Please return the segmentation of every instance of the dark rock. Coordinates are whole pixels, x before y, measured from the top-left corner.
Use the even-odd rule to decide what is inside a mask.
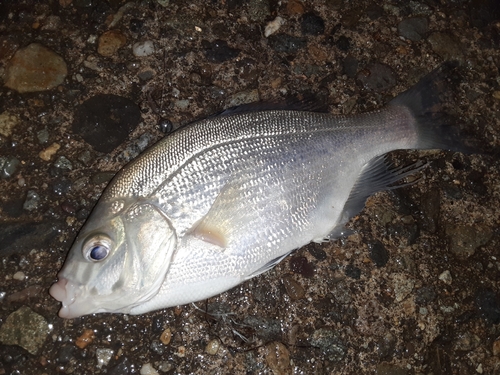
[[[127,357],[123,356],[118,359],[118,363],[106,372],[110,375],[122,375],[135,374],[139,372]]]
[[[431,233],[435,233],[437,229],[440,212],[440,194],[439,189],[431,189],[423,194],[421,198],[420,204],[421,212],[421,218],[422,228],[430,232]]]
[[[311,346],[319,348],[323,353],[330,361],[337,362],[341,361],[347,353],[347,348],[341,339],[340,334],[332,329],[326,328],[320,328],[314,332],[310,340]]]
[[[350,39],[343,35],[339,37],[335,44],[340,50],[344,51],[348,51],[350,47]]]
[[[308,261],[305,257],[296,256],[290,258],[290,269],[294,272],[300,274],[305,277],[309,278],[313,276],[315,270],[314,266],[310,263]]]
[[[23,253],[31,251],[35,247],[40,248],[49,247],[59,233],[60,228],[60,224],[56,222],[49,222],[42,222],[8,223],[9,222],[0,223],[0,256],[10,255],[16,253]]]
[[[144,25],[144,21],[136,18],[132,18],[129,23],[129,28],[131,32],[136,33],[143,34],[144,32],[144,28],[143,30]]]
[[[226,41],[218,39],[211,43],[206,41],[203,45],[205,49],[205,56],[209,62],[214,62],[221,63],[235,58],[239,55],[240,51],[239,49],[229,47]]]
[[[55,194],[60,195],[64,195],[68,193],[71,189],[71,181],[68,179],[63,177],[55,181],[52,185],[52,190]]]
[[[18,168],[21,163],[20,162],[17,158],[13,157],[10,157],[6,158],[0,158],[0,177],[4,179],[6,179],[12,177],[16,172]]]
[[[307,13],[302,16],[301,27],[303,35],[320,35],[324,33],[325,27],[324,20],[319,16],[315,14],[311,13]]]
[[[285,287],[287,293],[290,297],[292,300],[296,300],[301,299],[305,297],[305,291],[301,284],[294,280],[291,276],[287,275],[288,276],[283,277],[283,284]]]
[[[305,47],[307,43],[304,38],[295,37],[287,34],[272,34],[268,39],[269,44],[271,48],[277,52],[282,53],[292,54]]]
[[[374,91],[381,92],[385,91],[393,87],[396,83],[396,79],[394,74],[391,68],[387,65],[379,63],[374,63],[365,70],[359,73],[357,77],[366,88]]]
[[[343,68],[343,72],[350,78],[354,78],[358,72],[358,66],[359,64],[357,59],[349,55],[343,60],[342,64]]]
[[[67,363],[73,358],[76,351],[76,347],[72,344],[65,344],[59,349],[57,359],[58,363],[65,364]]]
[[[107,153],[112,151],[127,139],[129,134],[139,123],[141,119],[141,115],[139,107],[133,102],[126,98],[109,94],[99,94],[84,102],[77,108],[72,127],[73,132],[79,135],[97,151]]]
[[[492,290],[488,288],[482,288],[476,291],[475,296],[476,307],[480,316],[491,324],[496,324],[500,323],[500,300],[496,293]]]
[[[370,253],[370,257],[374,263],[377,267],[382,267],[386,265],[389,259],[389,254],[387,250],[384,245],[380,242],[376,241],[373,243],[368,244],[368,246]]]
[[[370,19],[373,20],[377,19],[383,16],[384,15],[384,11],[382,7],[376,4],[371,3],[366,9],[365,12]]]
[[[159,120],[158,126],[159,128],[162,133],[167,134],[171,133],[173,130],[173,124],[170,120],[163,118]]]
[[[350,264],[345,267],[345,275],[353,279],[360,279],[361,275],[361,269],[351,264]]]
[[[398,31],[399,35],[403,37],[412,41],[418,41],[422,39],[425,34],[428,30],[428,23],[427,18],[419,17],[411,18],[402,20],[398,25]]]
[[[433,286],[425,286],[416,290],[415,300],[415,304],[416,303],[420,305],[425,305],[435,300],[435,299],[437,295],[435,291]]]
[[[327,255],[325,251],[315,244],[312,244],[307,247],[308,252],[316,259],[319,261],[325,260],[327,257]]]
[[[260,338],[266,341],[279,341],[281,338],[281,322],[276,319],[250,315],[244,318],[243,323],[247,325],[255,330],[255,334]]]

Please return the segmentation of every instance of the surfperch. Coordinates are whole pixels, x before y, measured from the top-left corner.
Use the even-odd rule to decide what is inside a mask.
[[[441,95],[448,68],[446,64],[425,76],[412,88],[399,95],[378,111],[348,116],[282,109],[251,111],[239,109],[187,125],[160,141],[122,169],[107,187],[73,245],[55,284],[50,289],[50,294],[62,304],[59,317],[70,318],[100,312],[136,314],[201,300],[223,292],[273,267],[292,251],[313,241],[319,242],[338,237],[349,219],[362,209],[368,196],[393,184],[418,168],[395,169],[387,165],[385,155],[390,151],[402,149],[435,149],[464,150],[457,136],[442,121],[439,115]]]

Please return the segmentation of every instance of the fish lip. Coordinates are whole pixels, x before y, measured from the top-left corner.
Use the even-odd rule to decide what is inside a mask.
[[[62,318],[68,319],[77,317],[83,315],[77,311],[78,310],[72,307],[78,296],[81,289],[81,285],[65,278],[60,276],[57,282],[52,285],[49,290],[49,293],[53,298],[62,303],[62,305],[58,315]]]

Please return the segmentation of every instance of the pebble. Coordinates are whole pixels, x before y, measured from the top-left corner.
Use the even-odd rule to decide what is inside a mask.
[[[301,284],[295,280],[290,276],[288,275],[283,277],[282,281],[286,291],[292,300],[297,300],[301,299],[305,297],[305,291]]]
[[[397,274],[392,275],[392,279],[395,296],[395,301],[400,302],[404,300],[413,290],[415,285],[415,281],[404,274],[397,273]]]
[[[41,130],[36,133],[36,136],[40,144],[44,144],[48,142],[49,137],[49,133],[47,128],[45,126],[45,128]]]
[[[13,176],[16,172],[18,168],[21,163],[20,162],[17,158],[13,157],[0,157],[0,177],[4,179],[7,179]]]
[[[448,270],[446,270],[440,274],[438,278],[442,281],[449,285],[451,285],[452,281],[452,277],[450,271]]]
[[[40,202],[40,197],[38,193],[36,191],[32,190],[28,190],[27,194],[26,199],[23,204],[23,207],[25,210],[32,211],[37,209]]]
[[[97,52],[101,55],[106,57],[110,57],[116,54],[116,52],[126,44],[127,40],[126,36],[122,32],[118,30],[110,30],[105,32],[99,37],[98,42]]]
[[[238,106],[243,104],[254,103],[259,101],[260,99],[259,89],[254,89],[250,90],[239,92],[235,94],[228,98],[226,102],[226,108],[229,108]]]
[[[387,90],[393,87],[396,83],[396,78],[392,68],[385,64],[379,63],[375,63],[371,65],[366,69],[362,71],[358,74],[358,78],[363,84],[366,88],[378,92],[382,92]]]
[[[423,37],[428,31],[428,22],[427,18],[421,17],[417,17],[413,18],[403,19],[398,25],[398,31],[399,35],[409,40],[414,41],[420,41]]]
[[[297,0],[289,0],[286,6],[286,10],[289,15],[300,15],[304,13],[305,11],[305,7],[303,3],[301,1]]]
[[[431,45],[434,52],[440,56],[443,60],[448,61],[454,61],[452,60],[463,62],[464,58],[461,45],[454,37],[447,33],[443,32],[433,32],[427,39]]]
[[[251,315],[247,315],[243,320],[243,324],[247,325],[253,328],[255,331],[256,336],[260,338],[265,341],[273,341],[281,339],[281,321],[277,319],[273,319],[271,318]]]
[[[324,33],[325,29],[325,24],[323,19],[319,16],[313,13],[307,13],[302,16],[301,25],[302,33],[305,35],[320,35]]]
[[[494,341],[492,347],[492,352],[494,356],[499,357],[500,357],[500,339],[498,339]]]
[[[55,153],[59,150],[61,146],[57,143],[53,142],[55,143],[53,143],[45,149],[40,152],[39,155],[40,158],[45,161],[49,161]]]
[[[329,328],[319,328],[321,329],[315,330],[310,339],[311,346],[319,348],[328,359],[333,362],[339,362],[346,356],[347,352],[347,348],[340,338],[340,334],[334,330]]]
[[[450,251],[454,254],[460,257],[469,257],[473,255],[477,248],[486,244],[491,239],[493,234],[490,228],[482,225],[457,225],[448,223],[445,228],[445,231],[449,238],[450,242]]]
[[[26,276],[23,271],[19,271],[17,272],[13,275],[13,279],[15,280],[22,281],[26,278]]]
[[[289,262],[290,266],[290,270],[295,273],[297,273],[307,278],[310,278],[314,276],[315,270],[314,265],[313,265],[309,262],[308,262],[307,258],[300,256],[293,256],[295,257],[291,257]]]
[[[370,243],[368,245],[370,258],[377,267],[384,267],[387,263],[388,262],[390,257],[389,253],[383,244],[379,241],[374,241],[376,242]]]
[[[218,351],[220,347],[220,341],[217,339],[213,339],[208,342],[205,348],[205,352],[208,354],[213,355],[217,354]]]
[[[23,306],[9,315],[5,320],[0,328],[0,342],[5,345],[17,345],[25,349],[31,354],[36,355],[42,347],[50,331],[49,326],[44,317],[34,312],[28,306]]]
[[[81,335],[76,339],[75,344],[75,345],[81,349],[83,349],[93,342],[95,335],[93,330],[91,329],[85,329]]]
[[[292,369],[290,363],[290,355],[289,351],[283,343],[279,342],[272,342],[267,344],[265,348],[265,360],[267,364],[272,371],[274,375],[286,375],[292,373]]]
[[[206,41],[202,42],[204,48],[204,52],[206,59],[210,62],[220,63],[236,58],[240,53],[239,49],[229,47],[226,41],[218,39],[210,43]]]
[[[102,368],[103,366],[107,366],[112,357],[114,353],[115,352],[111,349],[107,348],[97,348],[96,351],[97,368]]]
[[[0,135],[7,137],[11,136],[13,130],[19,123],[20,122],[18,116],[5,111],[0,114]]]
[[[37,43],[32,43],[26,47],[18,50],[8,62],[5,72],[5,86],[21,93],[43,91],[52,89],[63,83],[67,75],[67,67],[63,58],[51,50]]]
[[[254,22],[263,22],[270,14],[270,5],[269,0],[249,0],[247,3],[247,7],[250,20]]]
[[[155,52],[154,42],[147,40],[149,41],[137,42],[133,44],[132,51],[135,57],[143,57],[151,55]]]
[[[140,372],[141,375],[159,375],[159,373],[150,363],[146,363],[141,367]]]
[[[139,108],[134,102],[127,98],[110,94],[97,94],[84,102],[77,108],[72,127],[73,132],[81,136],[94,150],[104,153],[108,153],[112,151],[126,140],[131,131],[138,125],[141,120],[141,113]]]
[[[164,345],[168,345],[171,341],[172,335],[170,328],[166,328],[162,333],[160,336],[160,340]]]
[[[266,38],[278,31],[285,22],[283,18],[277,16],[274,20],[269,22],[266,26],[264,31],[264,35]]]
[[[67,158],[63,156],[59,156],[54,163],[54,167],[62,169],[72,170],[72,164]]]
[[[277,52],[282,53],[292,54],[297,52],[301,49],[305,47],[307,43],[306,39],[285,34],[273,34],[268,38],[269,46]]]

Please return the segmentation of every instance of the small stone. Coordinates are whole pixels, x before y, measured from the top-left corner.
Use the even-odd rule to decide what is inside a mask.
[[[447,224],[445,230],[446,234],[449,236],[450,244],[450,251],[454,254],[460,257],[469,257],[473,255],[477,248],[486,244],[491,238],[493,234],[490,228],[482,225],[461,225]]]
[[[289,15],[300,15],[304,13],[305,9],[305,7],[303,3],[298,0],[291,0],[287,2],[286,10]]]
[[[443,32],[433,32],[427,39],[431,45],[434,52],[441,57],[444,61],[464,61],[463,49],[459,42],[455,38],[448,34]]]
[[[404,300],[413,290],[415,285],[415,281],[404,274],[394,274],[392,277],[395,296],[395,301],[400,302]]]
[[[76,339],[75,344],[75,345],[81,349],[83,349],[88,345],[93,342],[95,335],[94,336],[94,331],[91,329],[85,329],[81,336]]]
[[[26,210],[31,211],[37,209],[40,202],[40,197],[37,192],[32,190],[28,190],[26,199],[23,204],[23,208]]]
[[[296,300],[301,299],[305,297],[305,291],[303,287],[295,280],[290,276],[284,276],[283,279],[283,285],[284,285],[288,295],[289,295],[292,300]]]
[[[133,45],[133,49],[132,51],[135,57],[143,57],[151,55],[155,52],[154,42],[148,40],[143,42],[138,42]]]
[[[63,156],[59,156],[54,163],[54,167],[62,169],[72,170],[72,163],[65,157]]]
[[[315,14],[311,13],[307,13],[303,15],[301,23],[302,33],[305,35],[320,35],[324,33],[325,29],[325,24],[323,19],[319,16]]]
[[[9,137],[12,133],[12,131],[17,124],[18,126],[19,120],[19,118],[15,115],[11,114],[7,112],[4,112],[0,114],[0,135],[2,135],[5,137]]]
[[[492,351],[494,356],[500,357],[500,339],[495,340],[493,343]]]
[[[387,250],[383,244],[379,241],[375,241],[375,242],[368,244],[368,246],[370,253],[370,257],[371,259],[377,267],[382,267],[386,265],[389,259],[389,254]]]
[[[315,269],[313,265],[309,262],[308,262],[307,258],[300,256],[295,256],[290,258],[290,268],[292,272],[297,273],[307,278],[310,278],[314,276]]]
[[[97,366],[98,368],[102,368],[103,366],[107,366],[112,357],[114,353],[115,352],[111,349],[107,348],[97,348],[96,351]]]
[[[366,88],[378,92],[382,92],[387,90],[393,87],[396,83],[396,79],[395,75],[393,71],[388,65],[379,63],[374,63],[366,69],[362,71],[358,74],[358,78],[363,84]]]
[[[223,40],[218,39],[211,42],[207,42],[203,44],[205,48],[205,53],[204,51],[205,56],[209,62],[213,62],[220,63],[236,58],[239,54],[241,50],[234,48],[230,47],[227,42]]]
[[[218,351],[220,347],[220,341],[217,339],[213,339],[208,342],[205,348],[205,352],[208,354],[213,355],[217,354]]]
[[[340,334],[332,329],[328,328],[320,328],[314,332],[310,340],[311,345],[320,349],[326,356],[330,361],[335,362],[339,362],[346,356],[347,352],[347,348],[340,338]]]
[[[266,345],[265,349],[265,359],[267,364],[272,371],[274,375],[286,375],[292,373],[292,369],[290,363],[290,355],[289,351],[283,343],[277,342],[273,342]]]
[[[13,279],[16,280],[23,281],[26,277],[24,273],[25,272],[19,271],[17,272],[13,275]]]
[[[160,341],[164,344],[162,345],[166,345],[170,344],[170,340],[172,340],[172,331],[170,331],[170,328],[166,328],[161,334],[160,337]]]
[[[442,281],[449,285],[451,285],[452,281],[452,277],[450,271],[448,270],[446,270],[440,274],[438,278]]]
[[[67,67],[65,61],[58,55],[51,50],[37,43],[32,43],[26,47],[18,50],[7,64],[5,75],[5,86],[15,90],[21,93],[43,91],[52,89],[63,83],[67,75]]]
[[[39,157],[43,160],[45,161],[49,161],[54,154],[59,150],[61,146],[57,143],[52,143],[51,145],[39,153]]]
[[[1,169],[0,173],[0,177],[4,179],[7,179],[13,176],[16,172],[18,167],[21,163],[17,158],[13,157],[10,157],[6,158],[0,158],[0,165]]]
[[[239,92],[231,96],[226,102],[226,107],[229,108],[238,106],[243,104],[254,103],[259,101],[260,99],[259,90],[257,89],[253,89],[255,90],[250,90]]]
[[[140,375],[159,375],[158,371],[149,363],[147,363],[143,365],[140,370]]]
[[[29,307],[23,306],[8,316],[0,328],[0,342],[5,345],[17,345],[25,349],[31,354],[36,355],[43,345],[50,331],[47,321],[40,315],[32,311]]]
[[[307,45],[306,39],[293,36],[286,34],[273,34],[268,38],[269,46],[275,51],[281,53],[293,54]]]
[[[278,31],[280,28],[285,22],[282,17],[277,16],[274,20],[269,22],[266,26],[264,31],[264,35],[266,38]]]
[[[262,22],[269,16],[270,12],[270,5],[269,0],[249,0],[247,3],[247,7],[249,15],[250,20],[254,22]]]
[[[126,44],[127,40],[126,36],[122,32],[118,30],[110,30],[105,32],[99,37],[98,42],[97,52],[101,55],[106,57],[110,57],[114,55],[121,48]]]
[[[428,23],[427,18],[419,17],[411,18],[402,20],[398,25],[398,29],[399,35],[403,37],[412,41],[420,41],[428,30]]]
[[[48,130],[45,126],[45,128],[41,130],[36,133],[37,138],[40,144],[44,144],[48,142],[49,136]]]

